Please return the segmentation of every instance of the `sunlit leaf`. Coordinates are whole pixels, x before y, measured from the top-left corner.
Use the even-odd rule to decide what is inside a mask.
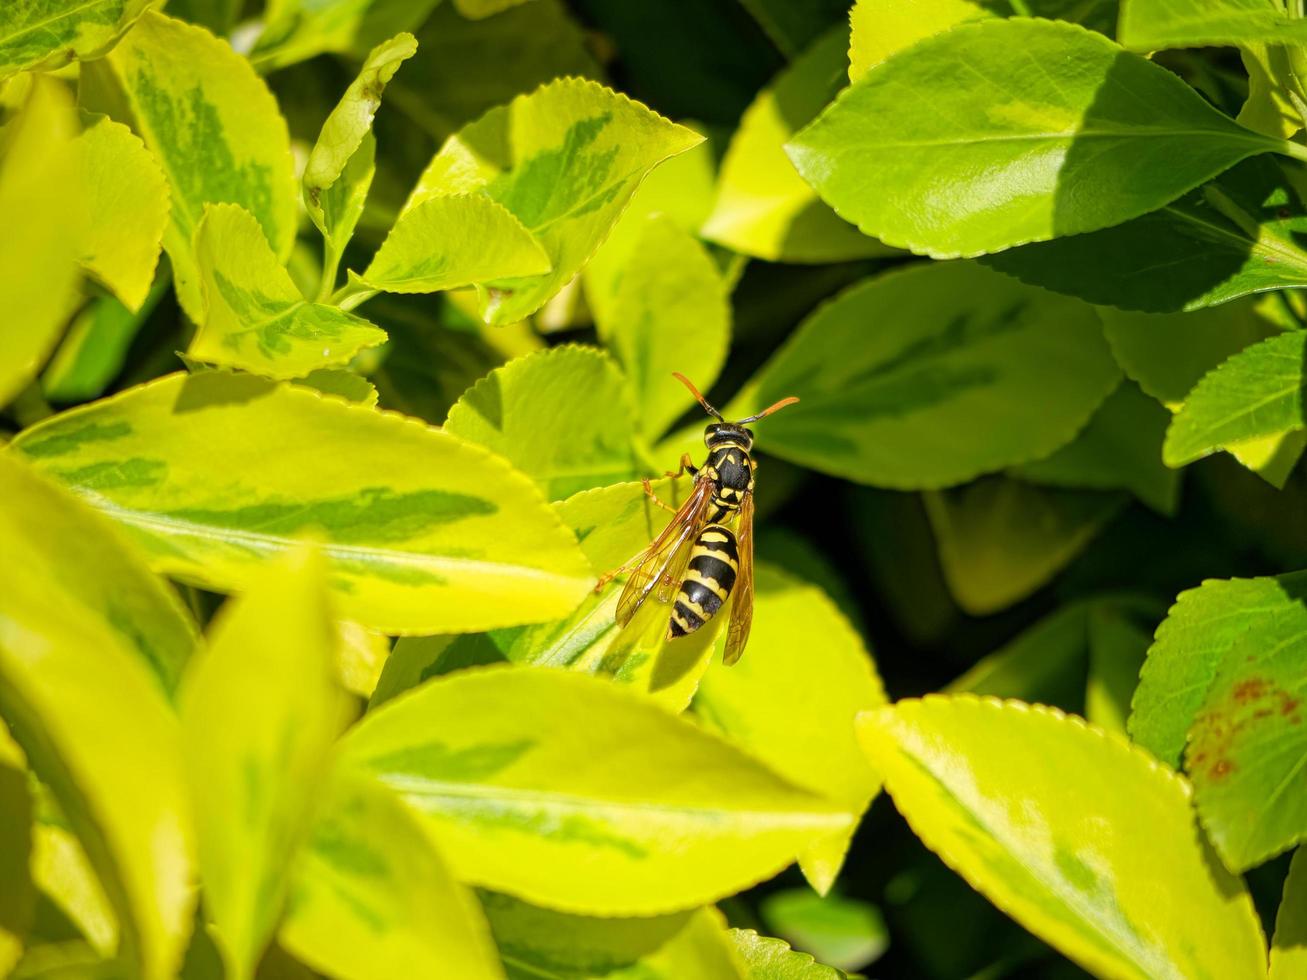
[[[537,310],[572,278],[599,245],[644,175],[661,161],[695,146],[703,138],[597,83],[572,78],[555,81],[490,112],[449,139],[424,172],[406,207],[411,208],[432,197],[479,192],[508,209],[538,240],[554,266],[547,275],[502,279],[479,287],[483,317],[494,323],[511,323]]]
[[[295,232],[295,189],[287,129],[274,98],[246,60],[205,30],[150,11],[106,59],[83,66],[83,101],[136,130],[168,176],[171,195],[170,221],[162,242],[172,263],[178,297],[189,318],[198,323],[204,318],[192,239],[207,203],[240,204],[258,220],[279,259],[288,256]]]
[[[836,216],[797,172],[784,150],[784,143],[819,113],[845,84],[847,72],[848,29],[842,25],[825,34],[757,96],[746,111],[723,159],[716,200],[702,230],[706,237],[741,253],[774,261],[799,262],[829,262],[889,253],[885,247]]]
[[[297,957],[328,975],[346,980],[387,980],[400,976],[432,980],[455,977],[468,980],[493,980],[504,976],[495,956],[489,930],[474,896],[451,878],[445,863],[415,817],[396,796],[369,780],[337,776],[296,868],[287,918],[280,931],[281,942]]]
[[[1307,385],[1303,362],[1307,355],[1307,332],[1291,331],[1257,344],[1235,355],[1208,373],[1190,393],[1169,427],[1162,455],[1169,466],[1181,466],[1217,450],[1239,445],[1253,439],[1278,436],[1304,428],[1303,390]]]
[[[114,907],[121,928],[120,951],[139,976],[159,980],[173,976],[191,929],[192,832],[180,750],[180,728],[168,700],[167,681],[188,651],[183,645],[192,635],[175,604],[100,518],[39,478],[10,453],[0,454],[0,534],[6,559],[0,568],[0,711],[37,776],[52,790]]]
[[[1269,136],[1285,138],[1293,137],[1304,125],[1303,116],[1288,93],[1292,81],[1287,85],[1281,83],[1281,79],[1290,80],[1294,74],[1290,52],[1285,46],[1251,41],[1240,44],[1241,59],[1248,74],[1248,96],[1237,118],[1240,124]]]
[[[329,583],[342,618],[393,634],[483,629],[556,617],[573,608],[593,582],[584,557],[533,485],[503,461],[442,431],[297,387],[212,370],[189,377],[176,374],[63,414],[25,431],[13,444],[41,470],[67,483],[129,531],[160,569],[211,589],[241,590],[265,558],[285,550],[298,535],[318,536],[330,566]]]
[[[251,214],[236,205],[208,205],[196,230],[194,248],[205,312],[187,354],[195,359],[222,366],[237,367],[275,378],[301,377],[318,368],[348,362],[358,351],[385,342],[386,333],[366,320],[329,305],[307,302],[275,256],[258,222]]]
[[[1212,862],[1194,828],[1188,784],[1121,739],[1050,709],[963,696],[911,700],[862,716],[861,740],[901,813],[926,844],[1003,911],[1095,975],[1116,978],[1219,976],[1232,980],[1265,976],[1266,948],[1253,905],[1241,882]]]
[[[74,304],[77,279],[76,242],[70,231],[78,215],[79,200],[75,192],[74,119],[71,100],[57,82],[43,80],[36,82],[18,117],[7,125],[0,148],[0,214],[4,214],[4,233],[0,235],[0,292],[6,312],[0,323],[0,406],[8,403],[27,383],[57,339],[59,329]]]
[[[497,369],[466,392],[451,409],[444,429],[470,442],[480,444],[508,459],[516,468],[534,478],[550,500],[558,500],[584,490],[631,478],[639,472],[639,462],[633,442],[635,428],[624,380],[609,356],[588,347],[566,346],[530,355]]]
[[[1213,580],[1181,593],[1158,631],[1142,671],[1128,728],[1133,739],[1166,763],[1178,766],[1188,731],[1196,717],[1227,653],[1253,624],[1289,614],[1307,593],[1307,573],[1297,573],[1275,578]]]
[[[837,807],[785,781],[737,749],[611,683],[563,671],[514,668],[463,671],[429,683],[369,714],[344,740],[345,760],[399,792],[421,815],[459,878],[562,910],[617,915],[654,914],[707,902],[773,874],[816,840],[840,831],[850,820]]]
[[[758,447],[791,461],[863,483],[896,488],[933,488],[963,482],[980,474],[1041,457],[1071,441],[1118,382],[1119,376],[1092,307],[1017,283],[969,262],[910,266],[854,285],[813,313],[767,363],[725,414],[741,418],[785,396],[800,396],[801,402],[757,424]]]
[[[1307,25],[1289,15],[1281,5],[1263,0],[1127,0],[1123,4],[1120,34],[1121,42],[1134,50],[1151,51],[1165,48],[1227,45],[1242,42],[1302,43],[1307,40]]]
[[[0,7],[0,79],[26,69],[53,70],[76,58],[97,56],[112,46],[144,11],[155,4],[157,0],[11,0]]]
[[[843,976],[839,971],[816,962],[812,956],[794,950],[781,940],[761,936],[752,930],[732,929],[731,933],[738,955],[744,963],[743,980],[842,980]]]
[[[1184,761],[1194,784],[1197,812],[1216,849],[1232,870],[1246,870],[1307,837],[1307,731],[1303,725],[1303,702],[1307,695],[1307,672],[1302,668],[1307,647],[1307,612],[1300,601],[1294,601],[1273,612],[1242,611],[1246,629],[1224,652],[1188,735]]]
[[[423,22],[440,0],[406,0],[402,4],[381,0],[270,0],[263,16],[264,26],[250,53],[250,60],[264,72],[287,66],[325,52],[355,52],[360,59],[373,47],[401,32],[414,30]]]
[[[292,858],[309,831],[330,748],[345,721],[345,694],[337,679],[335,659],[336,636],[328,607],[324,571],[319,557],[301,551],[279,561],[251,583],[249,592],[223,610],[211,631],[208,647],[197,654],[187,672],[180,699],[184,746],[197,825],[199,868],[204,887],[204,903],[231,977],[250,977],[282,914]]]
[[[475,195],[430,197],[402,213],[368,267],[357,278],[369,287],[397,293],[430,292],[461,287],[498,277],[548,273],[551,262],[539,243],[507,209],[486,197]]]
[[[79,259],[84,268],[118,297],[131,311],[139,310],[149,293],[168,217],[169,199],[165,178],[157,162],[126,126],[103,118],[84,131],[76,141],[80,177],[84,184],[89,222],[79,244]]]
[[[857,0],[850,12],[851,32],[849,51],[849,80],[855,81],[896,53],[928,37],[942,33],[964,22],[994,16],[988,6],[978,0]]]
[[[1283,143],[1237,126],[1166,69],[1126,52],[1100,35],[1066,23],[1020,18],[967,23],[929,39],[867,73],[786,146],[798,169],[840,215],[880,240],[939,258],[983,254],[1026,243],[1108,227],[1157,209],[1249,156],[1283,149]],[[1149,166],[1164,153],[1167,166]]]
[[[745,657],[729,668],[715,662],[701,682],[694,701],[694,712],[726,738],[757,756],[786,778],[841,803],[858,819],[879,790],[880,780],[865,761],[854,735],[853,719],[859,712],[882,706],[887,700],[870,656],[859,636],[821,590],[770,566],[758,566],[753,626]],[[842,865],[852,830],[820,843],[802,856],[800,864],[813,887],[824,893],[830,888]]]

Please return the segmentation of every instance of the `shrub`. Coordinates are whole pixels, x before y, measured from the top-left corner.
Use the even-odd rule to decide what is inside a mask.
[[[656,978],[830,980],[871,964],[888,976],[1268,977],[1279,980],[1307,975],[1307,807],[1307,582],[1305,378],[1307,25],[1302,2],[1111,0],[735,0],[662,5],[577,1],[189,0],[17,0],[0,8],[0,395],[6,444],[0,456],[0,971],[23,977]],[[728,514],[743,562],[731,604],[688,638],[668,640],[669,598],[685,564],[632,580],[655,594],[634,613],[607,575],[656,540],[697,484],[674,461],[703,462],[706,418],[672,373],[686,374],[737,420],[793,395],[800,403],[756,424],[756,525]],[[728,667],[743,618],[756,530],[751,634],[741,663]]]

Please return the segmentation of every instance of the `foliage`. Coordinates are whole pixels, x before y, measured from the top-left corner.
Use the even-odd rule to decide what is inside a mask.
[[[0,6],[0,974],[18,977],[660,980],[831,980],[860,971],[915,977],[1299,978],[1307,972],[1307,478],[1298,462],[1307,442],[1307,10],[1301,0],[728,0],[637,5],[575,0],[14,0]],[[703,463],[703,413],[670,372],[686,374],[734,419],[795,394],[800,403],[756,424],[757,556],[752,639],[739,665],[722,665],[725,612],[689,638],[669,642],[658,602],[618,629],[619,583],[594,586],[663,531],[693,484],[677,460]]]

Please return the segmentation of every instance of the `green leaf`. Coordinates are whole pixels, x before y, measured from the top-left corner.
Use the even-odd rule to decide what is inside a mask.
[[[853,719],[860,712],[886,704],[885,693],[870,656],[859,636],[823,591],[765,564],[757,565],[753,628],[747,654],[732,668],[715,662],[702,679],[694,701],[695,713],[727,739],[761,759],[787,779],[842,804],[857,820],[880,789],[880,779],[866,763],[854,735]],[[825,894],[841,869],[852,834],[852,828],[816,845],[801,857],[801,867],[814,888]]]
[[[370,408],[376,407],[378,400],[378,390],[366,379],[345,368],[329,368],[315,370],[295,382],[324,393],[342,398],[347,401],[355,402]]]
[[[156,567],[208,589],[242,590],[265,558],[286,549],[300,535],[316,535],[331,566],[330,583],[341,618],[389,633],[467,631],[558,617],[573,608],[593,583],[584,556],[530,482],[502,461],[444,432],[295,386],[279,386],[255,377],[212,371],[191,376],[171,375],[106,400],[67,412],[25,431],[12,444],[41,470],[67,483],[125,527],[147,550]]]
[[[488,668],[460,672],[427,684],[369,714],[343,741],[344,759],[399,792],[420,813],[460,879],[566,911],[612,915],[654,914],[708,902],[772,875],[815,841],[844,829],[850,820],[839,808],[788,783],[735,748],[611,683],[563,671],[514,668]],[[592,751],[595,732],[604,732],[604,752]]]
[[[761,901],[760,914],[770,928],[796,947],[811,952],[817,959],[840,969],[858,970],[875,961],[889,946],[889,931],[876,907],[860,900],[834,895],[820,896],[808,889],[799,888],[772,893]]]
[[[817,963],[810,955],[792,950],[786,943],[780,940],[761,936],[751,930],[734,929],[730,932],[738,954],[745,964],[742,980],[842,980],[844,975],[837,970]]]
[[[510,980],[544,978],[552,980],[575,980],[616,974],[620,979],[641,968],[650,969],[650,960],[677,937],[699,913],[687,911],[642,917],[585,917],[537,907],[505,895],[484,891],[480,897]]]
[[[1240,46],[1241,59],[1248,74],[1248,95],[1236,120],[1242,125],[1272,137],[1291,138],[1304,126],[1304,120],[1291,95],[1296,73],[1289,49],[1280,45],[1269,45],[1257,42],[1246,42]]]
[[[926,38],[945,32],[961,23],[994,16],[979,0],[857,0],[850,12],[851,32],[849,51],[849,79],[854,82],[898,52],[907,48]]]
[[[235,205],[208,205],[195,233],[194,252],[206,311],[187,353],[194,359],[222,366],[237,367],[274,378],[301,377],[318,368],[347,362],[359,351],[385,342],[386,333],[368,321],[329,305],[306,302],[270,247],[258,222],[250,213]]]
[[[703,228],[703,235],[740,253],[772,261],[795,262],[827,262],[887,254],[889,250],[835,215],[795,170],[784,150],[786,141],[813,119],[845,84],[847,68],[848,28],[842,25],[826,33],[757,95],[743,116],[723,159],[716,200]]]
[[[578,272],[601,242],[644,176],[660,162],[699,143],[703,138],[595,82],[572,78],[554,81],[487,114],[449,139],[432,160],[405,208],[412,208],[432,197],[479,192],[508,209],[535,236],[554,266],[547,275],[505,278],[480,287],[482,317],[493,323],[511,323],[539,309]]]
[[[1238,127],[1168,70],[1124,51],[1099,34],[1065,23],[1020,18],[969,23],[924,41],[863,76],[787,145],[797,168],[839,214],[880,240],[939,258],[979,254],[1111,226],[1159,208],[1249,156],[1284,149],[1284,143]],[[1149,166],[1163,152],[1168,166]]]
[[[33,832],[32,823],[32,800],[24,767],[7,758],[0,761],[0,971],[7,975],[23,955],[24,942],[33,924],[37,895],[30,868]],[[7,732],[0,739],[8,740]]]
[[[934,532],[943,575],[957,604],[971,615],[985,615],[999,611],[1032,594],[1070,563],[1121,509],[1127,500],[1118,494],[1034,487],[1019,481],[996,476],[956,489],[926,493],[923,500]]]
[[[1307,229],[1307,211],[1282,169],[1269,158],[1247,160],[1214,181],[1151,213],[1112,228],[1031,244],[986,258],[984,263],[1029,283],[1120,308],[1157,312],[1191,311],[1267,290],[1307,285],[1307,254],[1298,243]]]
[[[972,263],[914,265],[854,285],[809,316],[726,412],[729,417],[744,417],[787,395],[799,395],[803,401],[758,424],[759,448],[793,462],[859,482],[900,489],[941,487],[963,482],[978,475],[1045,456],[1073,439],[1120,379],[1092,307],[1024,286]]]
[[[1307,41],[1307,24],[1288,15],[1283,6],[1271,0],[1124,0],[1120,25],[1120,42],[1130,48],[1145,52],[1168,48],[1228,45],[1241,42],[1302,43]]]
[[[1295,853],[1285,882],[1282,901],[1279,907],[1270,955],[1270,969],[1269,980],[1293,980],[1307,972],[1307,851],[1300,847]]]
[[[550,271],[550,260],[540,244],[512,213],[494,201],[478,195],[431,197],[403,212],[359,280],[371,288],[400,293],[431,292],[465,286],[497,277],[537,275]]]
[[[1096,976],[1117,978],[1214,977],[1251,980],[1265,975],[1266,951],[1256,913],[1242,882],[1211,862],[1194,828],[1187,784],[1123,740],[1048,708],[962,696],[909,700],[862,717],[861,740],[898,807],[919,837],[996,906]],[[1165,881],[1166,901],[1158,901],[1159,881]]]
[[[305,204],[311,218],[322,233],[342,248],[352,233],[353,223],[346,229],[338,229],[341,219],[329,224],[324,213],[322,196],[344,175],[372,128],[372,124],[386,86],[402,64],[417,52],[417,41],[411,34],[401,33],[375,47],[366,58],[357,76],[325,121],[306,162],[302,178]],[[371,156],[370,148],[365,154],[365,159]]]
[[[1015,467],[1011,474],[1023,480],[1050,486],[1129,490],[1142,502],[1163,515],[1173,515],[1178,502],[1179,474],[1162,463],[1161,449],[1171,415],[1132,383],[1126,380],[1104,402],[1077,438],[1048,457]]]
[[[98,56],[112,46],[156,0],[11,0],[0,7],[0,81],[19,71],[35,69],[45,71],[54,70],[77,58]]]
[[[580,491],[634,477],[641,470],[634,446],[635,423],[630,412],[625,382],[610,357],[594,348],[568,345],[528,355],[492,372],[466,392],[450,410],[445,430],[499,454],[536,481],[550,500],[559,500]]]
[[[286,921],[280,929],[280,941],[299,959],[330,976],[351,980],[386,980],[397,977],[493,980],[504,975],[494,954],[489,929],[474,896],[451,877],[448,868],[414,814],[391,792],[369,780],[337,776],[331,780],[327,801],[297,864]]]
[[[525,0],[453,0],[453,6],[465,17],[476,19],[489,17],[525,2]]]
[[[78,247],[83,268],[105,286],[132,311],[139,311],[149,292],[169,214],[168,188],[158,164],[141,142],[127,127],[103,118],[84,131],[76,141],[80,175],[86,191],[90,220]]]
[[[184,744],[197,823],[200,871],[211,929],[232,978],[251,977],[281,917],[292,858],[308,834],[333,741],[345,724],[345,695],[336,677],[336,636],[328,606],[324,571],[319,557],[300,551],[276,562],[252,582],[247,593],[224,608],[211,631],[208,648],[197,653],[186,676],[180,699]]]
[[[1261,314],[1253,302],[1246,300],[1213,308],[1166,315],[1126,312],[1105,308],[1099,310],[1106,336],[1115,357],[1128,377],[1137,382],[1143,391],[1174,411],[1179,409],[1192,389],[1205,374],[1239,351],[1278,334],[1279,330]]]
[[[0,564],[0,711],[38,778],[50,788],[81,843],[113,907],[120,926],[120,952],[136,976],[157,980],[174,976],[191,928],[192,833],[179,743],[181,731],[168,699],[167,681],[187,654],[192,630],[172,599],[103,521],[29,471],[12,453],[0,454],[0,535],[6,560]]]
[[[169,178],[172,206],[163,244],[171,260],[179,301],[195,323],[203,322],[203,306],[192,242],[206,203],[240,204],[258,220],[279,259],[288,257],[295,233],[295,190],[287,127],[268,88],[244,58],[203,29],[148,12],[106,59],[83,66],[83,98],[94,108],[134,127]]]
[[[54,402],[76,402],[89,400],[103,394],[127,362],[130,345],[172,284],[169,275],[161,274],[155,281],[140,308],[134,313],[112,296],[94,297],[75,317],[43,373],[41,383],[46,398]]]
[[[660,216],[647,219],[632,256],[633,260],[624,270],[610,308],[595,320],[600,336],[620,361],[631,387],[643,438],[653,441],[696,404],[686,389],[671,377],[673,370],[683,373],[706,391],[717,378],[726,358],[730,335],[731,313],[727,286],[710,254],[687,232],[680,229],[670,218]]]
[[[415,30],[426,18],[440,0],[409,0],[400,4],[383,0],[270,0],[263,16],[264,28],[254,44],[249,58],[263,72],[273,71],[325,52],[342,53],[354,52],[360,60],[369,49],[400,32]]]
[[[81,204],[75,190],[74,119],[71,101],[58,82],[37,78],[21,112],[7,125],[0,143],[0,214],[4,214],[4,232],[0,237],[0,292],[6,313],[0,323],[0,405],[6,405],[25,386],[56,341],[58,333],[75,302],[77,282],[76,243],[71,233]]]
[[[1197,813],[1225,864],[1235,871],[1247,870],[1307,837],[1307,737],[1304,733],[1302,703],[1307,694],[1307,669],[1303,668],[1307,645],[1307,610],[1298,600],[1277,611],[1258,615],[1242,610],[1246,630],[1224,651],[1189,733],[1185,762],[1194,784]]]
[[[1158,631],[1142,671],[1128,727],[1133,739],[1170,766],[1178,766],[1187,735],[1228,652],[1253,625],[1286,615],[1307,595],[1307,573],[1295,573],[1277,578],[1210,580],[1198,588],[1182,591]]]
[[[1181,466],[1221,449],[1226,449],[1254,439],[1281,435],[1304,428],[1303,388],[1307,385],[1302,364],[1307,352],[1307,332],[1293,331],[1268,339],[1238,353],[1212,370],[1195,386],[1172,421],[1163,448],[1163,457],[1168,466]]]

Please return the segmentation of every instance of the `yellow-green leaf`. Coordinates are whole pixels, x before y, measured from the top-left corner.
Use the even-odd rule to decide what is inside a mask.
[[[798,173],[783,149],[786,142],[829,103],[846,82],[848,30],[843,24],[822,36],[760,92],[746,111],[722,161],[716,200],[703,228],[704,236],[743,254],[772,261],[793,262],[827,262],[889,254],[893,251],[837,216]]]
[[[885,61],[892,55],[926,38],[943,32],[961,23],[990,16],[992,12],[976,0],[858,0],[849,13],[852,28],[849,52],[849,80],[856,81],[869,70]]]
[[[21,957],[26,936],[32,925],[36,903],[36,892],[31,872],[32,830],[32,801],[25,769],[7,759],[0,759],[0,974],[7,975]],[[0,723],[0,741],[9,739]]]
[[[338,775],[332,779],[326,802],[295,869],[287,917],[279,933],[282,944],[299,959],[330,976],[348,980],[389,980],[402,976],[416,980],[495,980],[503,977],[486,921],[473,894],[452,878],[446,864],[415,816],[392,792],[370,780]]]
[[[609,307],[595,319],[599,333],[621,363],[633,393],[642,434],[652,442],[696,403],[686,389],[671,376],[675,370],[691,378],[700,389],[707,391],[716,379],[726,358],[731,316],[727,286],[713,259],[696,239],[665,216],[648,218]]]
[[[306,162],[302,178],[305,203],[311,219],[325,236],[336,238],[323,213],[322,196],[342,175],[369,133],[385,87],[403,63],[417,51],[417,41],[411,34],[402,32],[378,45],[369,53],[356,77],[325,121]],[[342,249],[352,230],[352,225],[338,243]]]
[[[428,198],[403,212],[366,269],[357,279],[370,288],[399,293],[416,293],[446,290],[507,276],[541,275],[550,271],[551,261],[539,243],[513,214],[493,200],[479,195],[457,195]]]
[[[237,205],[207,205],[195,233],[194,252],[206,311],[187,353],[194,359],[223,366],[237,367],[274,378],[302,377],[317,369],[347,362],[359,351],[385,342],[386,333],[368,321],[332,306],[306,301],[272,251],[256,218]]]
[[[1298,980],[1307,974],[1307,849],[1301,847],[1295,852],[1285,883],[1270,953],[1270,969],[1269,980]]]
[[[86,271],[107,287],[130,311],[139,310],[150,290],[169,213],[168,189],[160,166],[142,143],[126,126],[103,118],[85,130],[75,142],[80,175],[87,198],[88,223],[79,243],[79,259]]]
[[[210,589],[241,590],[266,557],[286,549],[299,536],[318,536],[331,568],[329,580],[341,617],[389,633],[468,631],[555,618],[570,611],[594,582],[574,539],[529,480],[486,451],[409,419],[327,397],[300,386],[278,385],[260,378],[210,370],[190,377],[175,374],[50,419],[22,433],[12,444],[41,470],[67,483],[119,523],[144,545],[156,567]]]
[[[856,741],[853,722],[857,713],[884,705],[886,697],[870,656],[857,633],[822,590],[763,563],[757,569],[753,627],[745,656],[732,668],[715,661],[701,681],[694,702],[695,713],[735,744],[753,753],[786,778],[841,803],[855,819],[860,818],[881,786]],[[813,847],[799,862],[811,884],[824,894],[840,870],[852,833],[852,827]]]
[[[19,71],[33,69],[54,70],[79,57],[95,57],[110,47],[155,0],[7,0],[0,8],[0,80]]]
[[[1255,980],[1266,975],[1266,949],[1257,917],[1243,884],[1212,860],[1194,826],[1188,783],[1124,740],[1049,708],[964,696],[912,699],[861,717],[859,736],[895,803],[920,838],[999,908],[1098,977],[1137,980]]]
[[[478,286],[483,317],[493,323],[511,323],[537,310],[574,277],[602,241],[646,173],[663,160],[691,148],[703,139],[697,133],[673,124],[643,106],[592,81],[570,78],[554,81],[491,111],[450,138],[431,161],[405,208],[412,208],[432,197],[479,192],[507,208],[538,241],[553,264],[548,275],[507,278]]]
[[[751,930],[733,929],[730,934],[744,967],[741,980],[843,980],[843,974],[833,968],[817,963],[812,956],[794,950],[782,940],[762,936]]]
[[[232,978],[251,977],[281,915],[292,859],[310,828],[333,742],[345,722],[346,701],[336,670],[336,634],[331,619],[321,558],[300,550],[270,565],[250,583],[249,591],[223,610],[211,629],[208,647],[197,654],[187,672],[180,697],[183,741],[196,820],[200,876],[212,932]]]
[[[288,256],[295,233],[295,187],[287,126],[270,91],[245,59],[204,29],[149,11],[106,59],[83,66],[83,98],[90,106],[134,127],[169,177],[172,204],[169,225],[162,241],[172,263],[178,297],[189,318],[198,323],[203,321],[203,308],[192,241],[206,203],[238,203],[257,218],[279,259]]]
[[[445,430],[504,456],[517,468],[535,479],[550,500],[559,500],[578,492],[635,477],[641,469],[634,442],[635,424],[629,405],[625,381],[608,354],[593,348],[569,345],[528,355],[495,370],[468,390],[450,410]]]
[[[18,116],[8,124],[0,145],[0,211],[5,225],[0,238],[0,290],[5,312],[0,321],[0,405],[8,404],[30,379],[56,341],[59,330],[77,298],[76,227],[80,207],[72,140],[75,122],[71,100],[59,82],[38,78]]]
[[[433,681],[369,714],[343,741],[346,762],[379,778],[419,811],[459,878],[562,910],[617,915],[653,914],[708,902],[770,876],[814,843],[847,827],[850,819],[840,808],[789,783],[737,749],[610,682],[563,671],[503,667],[464,671]],[[603,751],[595,751],[596,732],[603,732]]]
[[[120,951],[139,977],[164,980],[176,972],[191,928],[192,831],[180,749],[180,728],[159,673],[162,664],[174,669],[180,652],[170,646],[189,635],[180,613],[112,531],[57,488],[50,487],[10,453],[0,454],[0,535],[6,560],[0,564],[0,711],[26,755],[33,772],[52,790],[114,907],[121,928]]]

